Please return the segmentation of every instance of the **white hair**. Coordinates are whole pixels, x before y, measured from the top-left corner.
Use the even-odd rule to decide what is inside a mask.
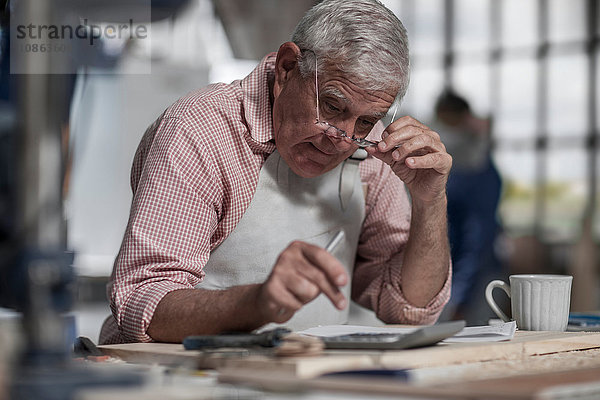
[[[299,68],[303,77],[313,76],[316,61],[320,72],[336,68],[365,89],[374,91],[391,90],[397,91],[396,101],[400,101],[407,91],[409,79],[409,57],[407,33],[402,23],[393,13],[377,0],[324,0],[309,10],[297,25],[291,39],[303,51],[299,61]]]

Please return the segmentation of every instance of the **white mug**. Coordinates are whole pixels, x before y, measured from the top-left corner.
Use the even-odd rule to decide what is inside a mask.
[[[485,296],[489,305],[499,318],[506,322],[510,320],[495,303],[492,296],[493,289],[497,287],[502,289],[508,295],[511,300],[512,315],[519,329],[537,331],[565,331],[567,327],[570,305],[571,286],[573,277],[565,275],[532,274],[530,275],[513,275],[509,276],[510,286],[505,282],[500,280],[491,281],[486,287]]]

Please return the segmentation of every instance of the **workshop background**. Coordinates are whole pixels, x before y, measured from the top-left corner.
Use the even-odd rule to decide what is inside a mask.
[[[513,273],[557,273],[573,275],[572,311],[600,309],[599,260],[600,223],[598,189],[599,150],[598,127],[600,5],[594,0],[385,0],[385,4],[397,14],[408,30],[411,52],[411,84],[399,112],[427,123],[435,120],[434,107],[441,92],[450,89],[467,99],[474,115],[489,122],[486,144],[502,183],[496,218],[499,227],[492,243],[496,267],[490,276],[505,277]],[[150,40],[125,40],[98,48],[97,62],[70,75],[39,75],[34,78],[17,80],[7,70],[5,46],[1,55],[5,86],[24,93],[21,103],[4,95],[0,104],[1,199],[2,247],[6,248],[23,221],[37,220],[33,243],[63,245],[73,252],[77,283],[75,310],[78,334],[97,340],[101,321],[110,313],[104,290],[127,222],[131,196],[129,173],[134,152],[146,127],[171,103],[189,91],[212,82],[229,82],[247,75],[264,55],[288,40],[297,20],[315,1],[303,0],[188,0],[161,19],[159,1],[152,3],[153,18],[148,30]],[[477,309],[488,308],[479,287],[470,300]],[[111,22],[111,0],[102,5],[107,23]],[[30,157],[37,159],[37,169],[23,171]],[[24,202],[22,193],[37,194]],[[20,128],[32,135],[18,134]]]

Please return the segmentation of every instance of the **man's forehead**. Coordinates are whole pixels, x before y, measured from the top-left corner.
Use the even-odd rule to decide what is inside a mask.
[[[326,95],[331,96],[336,98],[340,101],[349,105],[350,105],[354,102],[345,95],[340,89],[332,85],[326,85],[322,90],[320,95]],[[387,113],[387,110],[385,111],[370,110],[369,115],[370,115],[378,119],[385,117]],[[374,100],[376,99],[383,100],[380,96],[375,95],[373,92],[369,92]],[[388,107],[392,107],[393,101],[391,102]],[[365,98],[364,94],[362,97]]]
[[[384,93],[395,98],[399,91],[399,87],[396,86],[392,80],[389,87],[383,87],[378,89],[374,89],[370,79],[366,77],[350,73],[341,69],[339,65],[330,61],[325,61],[323,69],[319,65],[318,74],[318,78],[324,82],[334,79],[344,81],[356,88],[365,92],[375,95],[375,93]]]

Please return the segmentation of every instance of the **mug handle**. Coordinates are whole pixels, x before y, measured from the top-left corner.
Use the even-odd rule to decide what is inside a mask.
[[[492,280],[487,286],[485,292],[486,301],[494,312],[500,318],[505,322],[510,322],[510,320],[502,310],[498,306],[493,299],[492,294],[494,288],[500,288],[507,294],[509,298],[511,297],[510,290],[510,286],[505,282],[501,280]]]

